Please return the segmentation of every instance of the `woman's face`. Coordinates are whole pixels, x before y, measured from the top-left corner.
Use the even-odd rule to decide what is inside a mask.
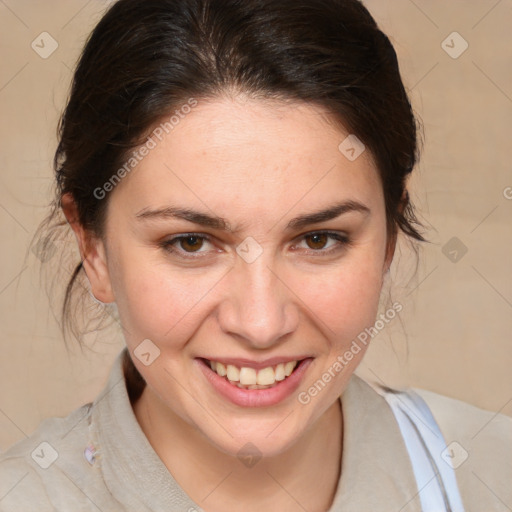
[[[178,416],[223,451],[234,455],[249,440],[266,456],[276,454],[293,445],[338,398],[365,352],[365,345],[341,371],[334,363],[347,351],[358,334],[375,322],[383,276],[387,267],[385,207],[379,176],[366,151],[359,155],[340,145],[348,135],[329,124],[319,108],[302,104],[289,105],[240,98],[198,103],[163,140],[153,137],[156,145],[111,193],[104,239],[109,281],[134,363],[169,419]],[[242,382],[277,382],[268,389],[241,389],[210,368],[206,361],[223,362],[230,379],[242,378]],[[302,360],[288,379],[277,364]],[[349,206],[332,214],[307,218],[345,204]],[[317,382],[317,393],[307,392]],[[192,238],[172,239],[192,233]],[[332,375],[326,384],[325,373]]]

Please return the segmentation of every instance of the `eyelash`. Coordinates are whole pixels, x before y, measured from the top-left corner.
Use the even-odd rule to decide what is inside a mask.
[[[319,257],[331,255],[351,245],[352,241],[347,235],[343,235],[335,232],[327,231],[313,231],[303,235],[299,238],[302,240],[315,235],[326,235],[332,239],[336,240],[338,244],[332,248],[326,250],[322,249],[315,250],[311,249],[306,253]],[[185,233],[187,234],[178,235],[170,239],[163,241],[158,245],[168,253],[179,253],[179,257],[190,260],[202,258],[201,253],[188,253],[185,251],[176,250],[175,246],[182,240],[184,240],[190,237],[196,237],[204,241],[211,243],[211,238],[199,233]]]

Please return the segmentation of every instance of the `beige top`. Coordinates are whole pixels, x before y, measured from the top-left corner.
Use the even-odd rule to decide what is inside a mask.
[[[51,418],[42,422],[35,432],[0,455],[0,512],[88,511],[117,512],[125,511],[198,512],[204,510],[191,500],[174,479],[149,443],[137,421],[130,403],[121,363],[124,349],[115,361],[104,389],[92,404],[84,405],[65,418]],[[407,512],[420,511],[420,501],[410,460],[393,413],[383,398],[360,377],[353,375],[342,397],[344,429],[341,475],[334,501],[328,512],[355,512],[378,511]],[[512,418],[479,409],[468,404],[433,393],[416,389],[432,410],[448,445],[455,442],[450,451],[457,465],[468,456],[455,470],[466,512],[512,511]]]

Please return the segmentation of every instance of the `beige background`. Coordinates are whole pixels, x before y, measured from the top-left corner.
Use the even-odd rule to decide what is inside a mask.
[[[420,210],[422,219],[433,226],[428,235],[433,243],[422,247],[417,275],[413,277],[414,259],[409,247],[402,245],[392,268],[391,298],[405,305],[400,318],[393,321],[375,339],[358,373],[376,382],[425,388],[512,416],[512,228],[512,188],[512,133],[512,0],[428,0],[369,0],[365,3],[394,42],[414,106],[423,121],[425,133],[423,157],[413,182],[411,195]],[[64,103],[73,66],[87,35],[108,2],[67,0],[0,0],[0,135],[1,141],[0,234],[2,242],[0,280],[0,450],[30,434],[45,417],[65,414],[95,397],[103,386],[111,363],[124,343],[115,328],[87,339],[95,352],[74,349],[67,353],[47,298],[39,285],[37,258],[31,253],[24,262],[26,249],[50,198],[53,153],[57,120]],[[441,43],[456,30],[470,46],[457,60],[447,55]],[[56,51],[44,60],[31,47],[31,42],[46,31],[59,43]],[[467,248],[467,253],[455,263],[442,253],[454,249],[446,244],[454,236]],[[460,39],[447,38],[453,52],[461,48]]]

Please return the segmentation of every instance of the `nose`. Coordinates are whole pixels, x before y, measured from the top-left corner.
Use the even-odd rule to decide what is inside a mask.
[[[270,266],[271,262],[262,255],[256,261],[249,263],[239,259],[230,273],[230,278],[226,288],[226,298],[219,304],[218,313],[218,319],[221,328],[225,333],[235,336],[249,347],[255,349],[266,349],[283,342],[288,334],[294,332],[297,328],[299,320],[299,312],[294,294],[288,285],[284,276],[275,265]]]

